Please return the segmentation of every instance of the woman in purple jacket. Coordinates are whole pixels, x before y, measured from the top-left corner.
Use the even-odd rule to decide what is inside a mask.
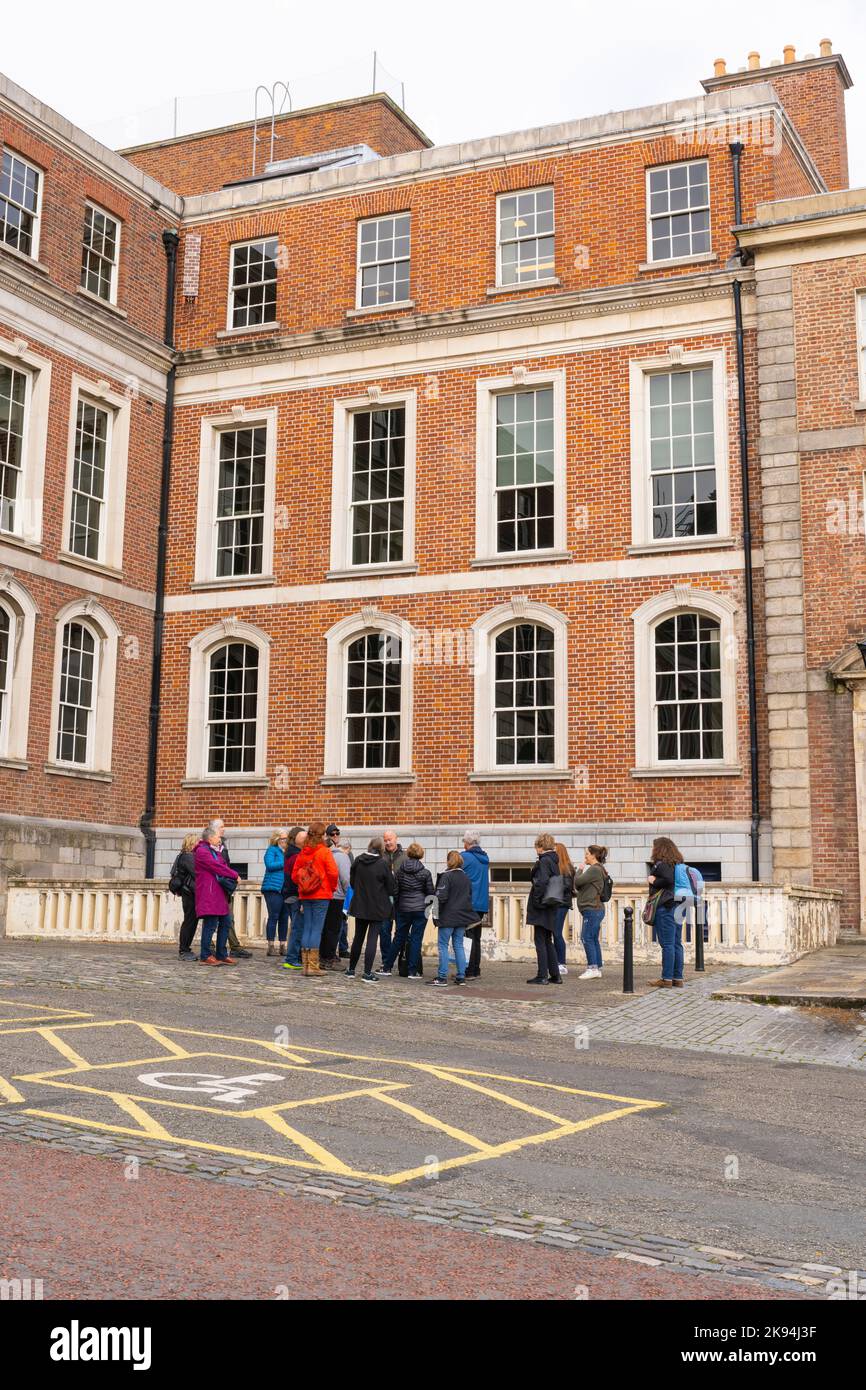
[[[239,874],[226,863],[220,852],[222,836],[222,821],[209,822],[194,852],[196,913],[202,919],[200,963],[212,966],[234,965],[238,963],[229,957],[227,947],[231,919],[228,896],[219,879],[238,880]],[[212,949],[213,932],[216,928],[216,950]]]

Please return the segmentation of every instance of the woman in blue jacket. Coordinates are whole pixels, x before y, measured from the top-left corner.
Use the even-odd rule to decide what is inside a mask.
[[[266,930],[268,956],[284,955],[288,930],[289,904],[283,893],[285,855],[289,839],[288,830],[278,830],[273,833],[264,855],[265,871],[261,888],[268,912]],[[277,935],[279,939],[279,952],[276,945]]]

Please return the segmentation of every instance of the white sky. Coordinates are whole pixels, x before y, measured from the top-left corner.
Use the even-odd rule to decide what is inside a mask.
[[[320,0],[260,0],[252,5],[226,0],[153,0],[148,4],[106,6],[105,0],[45,0],[37,7],[4,5],[0,67],[14,81],[108,144],[116,146],[171,135],[173,100],[179,98],[180,131],[251,118],[255,85],[283,79],[292,85],[295,107],[370,90],[374,48],[389,76],[378,82],[399,99],[399,81],[405,83],[407,113],[439,144],[694,95],[717,57],[725,57],[730,71],[745,65],[747,53],[755,48],[766,62],[781,57],[784,43],[794,43],[799,57],[816,52],[826,36],[844,57],[856,85],[847,95],[851,184],[866,186],[866,7],[862,1],[753,0],[749,5],[702,6],[661,0],[528,4],[526,0],[481,4],[458,0],[419,5],[409,0]]]

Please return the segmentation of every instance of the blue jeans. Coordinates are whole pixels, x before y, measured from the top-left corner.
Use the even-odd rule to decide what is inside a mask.
[[[604,908],[597,909],[585,909],[581,911],[581,939],[585,952],[588,966],[601,969],[603,965],[600,937],[600,930],[604,916]]]
[[[408,935],[409,943],[408,974],[413,975],[418,974],[421,961],[422,943],[426,922],[426,914],[422,911],[418,913],[397,913],[395,934],[391,945],[383,962],[383,968],[387,970],[392,968]]]
[[[654,926],[657,938],[662,950],[662,978],[666,980],[683,980],[684,957],[682,941],[682,920],[677,920],[673,909],[659,906],[656,911]]]
[[[206,960],[214,953],[218,959],[226,959],[228,955],[227,946],[229,931],[231,924],[231,915],[219,915],[206,916],[202,919],[201,930],[201,960]],[[214,930],[216,930],[216,948],[212,952],[212,941]]]
[[[438,927],[438,933],[439,979],[444,980],[448,979],[449,947],[453,942],[454,954],[458,979],[464,979],[466,966],[463,942],[465,927]]]
[[[289,903],[290,932],[286,955],[286,962],[293,965],[300,965],[300,954],[304,922],[300,909],[300,903],[298,899],[291,899]]]
[[[280,942],[285,942],[288,928],[289,910],[289,904],[280,891],[261,891],[267,905],[268,915],[266,926],[266,937],[268,942],[274,942],[278,932]]]
[[[557,959],[560,966],[566,965],[567,961],[566,952],[566,945],[564,935],[564,929],[570,909],[568,905],[558,908],[554,930],[554,940]]]
[[[390,918],[382,921],[379,925],[379,935],[380,951],[383,968],[391,947],[392,941],[392,919]]]
[[[308,949],[318,950],[330,899],[307,899],[301,904],[302,927],[302,949]]]

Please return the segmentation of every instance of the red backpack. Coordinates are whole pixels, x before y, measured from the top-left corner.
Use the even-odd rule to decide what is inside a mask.
[[[297,885],[303,897],[312,897],[323,884],[323,880],[312,858],[308,862],[299,866],[297,873]]]

